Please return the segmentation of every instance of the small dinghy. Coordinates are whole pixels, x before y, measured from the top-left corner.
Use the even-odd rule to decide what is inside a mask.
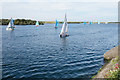
[[[90,21],[89,24],[92,24]]]
[[[97,23],[100,24],[100,22]]]
[[[68,28],[67,24],[67,20],[66,15],[65,13],[65,17],[63,25],[61,31],[60,36],[61,38],[69,36],[67,33],[67,26]]]
[[[108,24],[108,22],[105,22],[105,24]]]
[[[84,22],[84,26],[86,23],[87,22]]]
[[[37,21],[35,26],[38,27],[39,26],[39,22]]]
[[[55,27],[56,29],[57,27],[57,20],[56,18]]]
[[[14,24],[12,17],[6,29],[7,30],[14,30],[15,27]]]

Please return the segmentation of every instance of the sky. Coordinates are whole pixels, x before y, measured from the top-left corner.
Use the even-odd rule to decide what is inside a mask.
[[[107,22],[114,21],[118,21],[118,0],[100,0],[102,1],[94,0],[58,0],[60,1],[54,0],[21,0],[2,0],[1,3],[0,9],[2,10],[1,13],[2,18],[8,18],[19,19],[17,18],[23,19],[21,18],[28,19],[44,21],[55,21],[57,19],[59,21],[63,21],[65,13],[67,14],[67,17],[68,21],[100,21],[104,22],[109,21]]]

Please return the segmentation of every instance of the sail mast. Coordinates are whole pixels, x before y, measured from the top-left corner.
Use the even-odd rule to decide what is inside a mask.
[[[65,13],[65,17],[66,19],[65,20],[66,28],[65,32],[67,33],[68,26],[67,23],[67,18]]]
[[[67,18],[65,13],[65,28],[66,26],[65,31],[67,34],[67,26],[68,28],[67,23]]]

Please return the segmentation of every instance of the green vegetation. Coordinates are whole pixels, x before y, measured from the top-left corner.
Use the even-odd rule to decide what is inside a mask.
[[[15,19],[14,22],[15,25],[35,25],[36,23],[36,21],[34,20],[21,19]],[[0,24],[1,22],[0,26],[1,24],[4,25],[8,25],[10,21],[10,19],[0,19]],[[45,24],[43,22],[39,21],[39,24],[41,25]]]
[[[110,71],[112,72],[108,74],[106,74],[106,78],[115,78],[120,80],[119,74],[120,76],[120,71],[116,71],[118,70],[114,71]]]
[[[101,67],[98,71],[98,74],[102,69]],[[102,67],[103,67],[103,66],[102,65]]]
[[[119,58],[120,57],[116,57],[116,59],[111,61],[111,65],[112,65],[118,62]]]
[[[110,65],[111,63],[111,68],[113,68],[106,72],[107,73],[103,76],[106,78],[113,78],[120,79],[120,65],[118,65],[119,57],[115,57],[117,58],[111,60]]]
[[[94,76],[96,75],[92,76],[92,78],[96,77]]]
[[[104,78],[106,78],[106,80],[109,79],[107,80],[115,78],[116,79],[120,79],[120,65],[118,64],[120,57],[116,57],[116,58],[111,60],[111,62],[110,60],[106,61],[105,62],[103,66],[101,66],[103,67],[99,69],[97,73],[97,74],[102,71],[102,68],[103,70],[105,66],[110,62],[110,68],[109,70],[105,72]],[[96,76],[95,75],[90,78],[92,79]]]
[[[104,76],[106,78],[115,78],[120,79],[120,66],[117,65],[119,64],[114,64],[112,69],[107,72]]]

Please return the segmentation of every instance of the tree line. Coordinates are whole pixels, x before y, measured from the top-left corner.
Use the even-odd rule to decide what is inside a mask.
[[[35,25],[37,23],[35,22],[37,21],[33,20],[28,19],[30,20],[24,19],[15,19],[14,22],[15,25]],[[0,25],[8,25],[10,21],[10,19],[0,19]],[[39,21],[39,24],[41,25],[45,24],[43,22]]]

